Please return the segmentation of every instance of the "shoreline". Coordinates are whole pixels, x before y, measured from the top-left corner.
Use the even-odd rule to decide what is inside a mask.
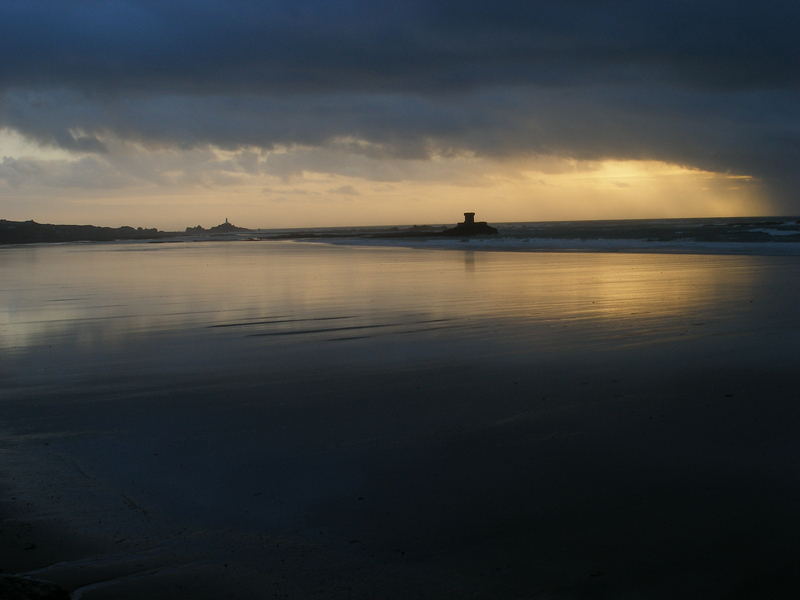
[[[627,240],[641,243],[637,245],[626,245],[615,239],[586,240],[579,244],[570,239],[546,238],[521,241],[509,239],[506,243],[494,238],[471,238],[444,240],[438,238],[397,240],[396,243],[379,242],[361,238],[275,240],[369,248],[397,248],[431,250],[446,250],[535,253],[593,253],[723,255],[782,256],[800,256],[800,242],[743,242],[737,243],[707,242],[694,244],[683,242],[653,242],[645,240]]]
[[[678,219],[560,222],[503,223],[485,231],[495,231],[494,235],[483,235],[484,230],[477,225],[473,228],[460,224],[453,228],[441,225],[378,227],[345,227],[290,229],[242,229],[228,223],[207,230],[191,228],[184,232],[161,232],[126,228],[124,239],[113,239],[113,229],[102,228],[105,236],[101,242],[87,242],[73,236],[68,240],[42,240],[32,238],[16,244],[0,244],[0,248],[53,243],[132,243],[165,244],[242,241],[286,241],[360,247],[388,247],[526,252],[606,252],[629,253],[763,255],[767,256],[800,255],[800,221],[797,217],[753,218],[731,218]],[[40,226],[36,227],[74,227],[70,226]]]
[[[800,242],[704,242],[700,243],[672,242],[655,242],[644,240],[626,240],[627,244],[615,239],[586,240],[576,245],[575,240],[548,238],[521,241],[513,239],[504,241],[493,238],[443,238],[413,237],[369,238],[336,236],[332,237],[299,237],[243,238],[233,237],[222,239],[180,239],[53,242],[35,242],[20,244],[0,244],[0,251],[27,248],[42,248],[62,246],[75,246],[166,245],[240,242],[273,244],[286,243],[379,250],[400,249],[441,251],[502,252],[541,254],[604,254],[680,255],[793,257],[800,256]],[[631,246],[630,241],[639,242]]]

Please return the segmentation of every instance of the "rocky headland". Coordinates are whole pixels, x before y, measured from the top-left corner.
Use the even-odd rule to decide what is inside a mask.
[[[14,244],[60,242],[134,240],[153,239],[175,235],[174,233],[164,232],[154,228],[136,228],[125,226],[116,228],[87,225],[59,225],[38,223],[32,220],[24,221],[10,221],[0,218],[0,244]]]

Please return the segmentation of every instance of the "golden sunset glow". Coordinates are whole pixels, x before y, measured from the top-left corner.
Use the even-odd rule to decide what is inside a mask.
[[[127,224],[178,230],[190,225],[213,225],[225,219],[253,228],[440,223],[453,222],[467,209],[492,222],[600,219],[767,215],[771,209],[757,180],[746,174],[715,173],[664,162],[623,160],[583,161],[551,156],[536,156],[503,161],[466,155],[440,156],[425,159],[373,158],[359,154],[301,148],[285,148],[267,152],[254,149],[226,151],[210,147],[178,150],[109,142],[112,151],[105,155],[73,155],[31,141],[7,131],[0,137],[0,150],[6,175],[0,184],[6,203],[5,218],[111,225]]]

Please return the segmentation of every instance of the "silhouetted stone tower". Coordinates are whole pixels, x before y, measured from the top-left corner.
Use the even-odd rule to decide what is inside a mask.
[[[456,236],[487,235],[498,234],[498,230],[490,226],[485,222],[477,222],[474,220],[475,212],[464,212],[464,222],[456,224],[455,227],[440,232],[441,235]]]

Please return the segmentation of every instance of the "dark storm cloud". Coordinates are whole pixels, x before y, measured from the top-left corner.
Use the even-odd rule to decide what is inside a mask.
[[[561,83],[595,81],[672,80],[690,85],[736,89],[773,85],[797,87],[800,76],[795,38],[800,10],[795,2],[681,2],[647,3],[638,1],[480,2],[471,1],[337,2],[190,1],[6,1],[0,9],[0,50],[6,58],[0,66],[3,85],[58,84],[98,90],[198,90],[221,93],[244,89],[264,91],[352,90],[441,92],[497,84]]]
[[[103,138],[110,135],[145,143],[186,146],[210,143],[224,147],[328,144],[346,137],[371,143],[351,145],[348,151],[411,157],[466,150],[486,155],[553,153],[583,158],[653,158],[722,171],[730,170],[762,176],[783,201],[796,195],[794,168],[800,158],[800,45],[797,41],[800,5],[794,2],[665,2],[565,0],[557,2],[463,1],[389,2],[137,1],[7,2],[0,5],[0,121],[42,141],[77,150],[103,151]]]

